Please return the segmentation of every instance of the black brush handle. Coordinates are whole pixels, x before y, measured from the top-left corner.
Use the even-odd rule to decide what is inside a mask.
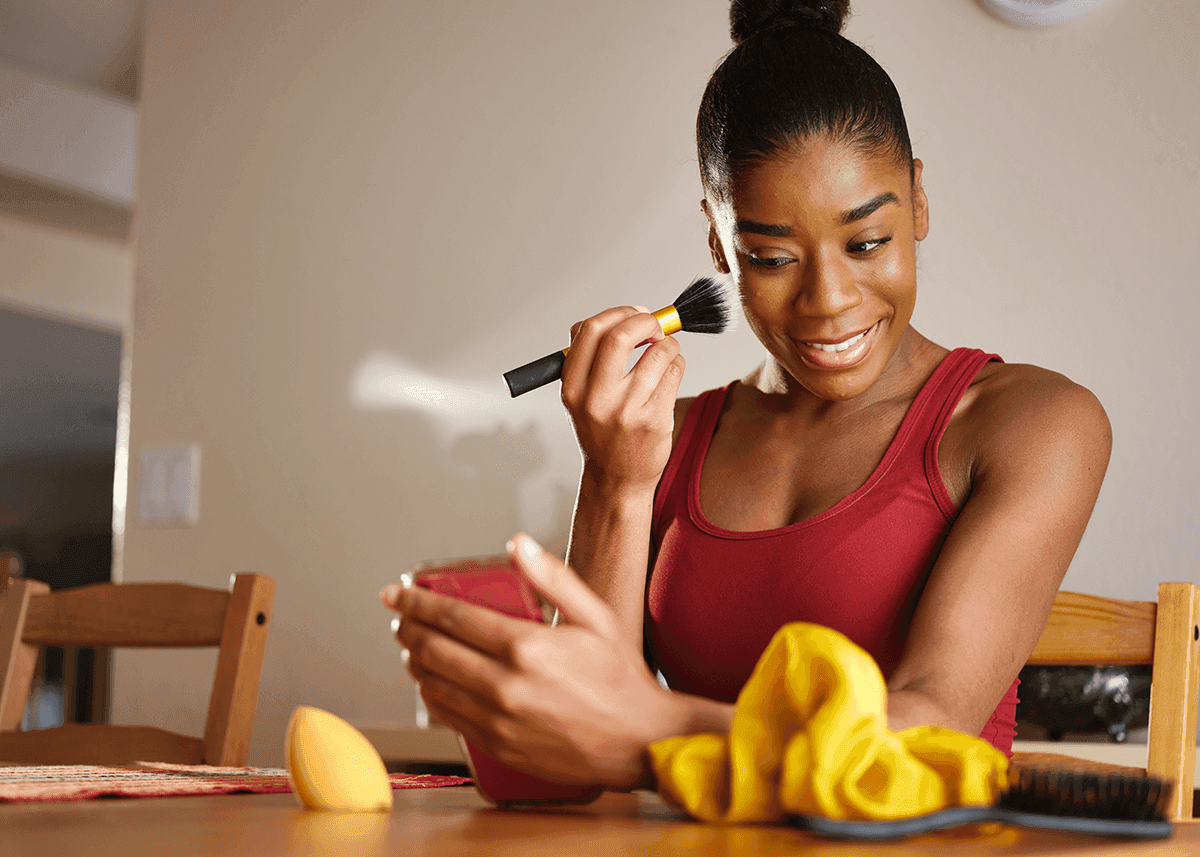
[[[791,815],[784,817],[785,824],[831,839],[865,841],[892,841],[968,824],[975,824],[993,820],[993,809],[989,806],[967,806],[950,808],[923,815],[890,820],[870,821],[832,819],[819,816]]]
[[[1086,817],[1020,812],[989,806],[957,806],[914,817],[879,821],[836,820],[817,816],[791,815],[785,817],[784,823],[830,839],[866,841],[891,841],[970,824],[997,822],[1024,827],[1062,831],[1097,836],[1132,839],[1168,839],[1172,832],[1172,822],[1163,819],[1145,820]]]
[[[567,353],[560,350],[505,373],[504,377],[513,398],[561,378],[562,370]]]

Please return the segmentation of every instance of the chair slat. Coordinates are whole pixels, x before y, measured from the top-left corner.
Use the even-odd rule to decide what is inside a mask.
[[[229,597],[229,592],[176,583],[134,583],[120,584],[102,583],[55,592],[31,602],[25,622],[23,637],[26,643],[37,645],[63,645],[126,647],[199,647],[220,645]]]
[[[1200,590],[1187,583],[1164,583],[1159,585],[1155,660],[1151,686],[1150,735],[1154,737],[1150,742],[1147,771],[1152,774],[1176,782],[1170,810],[1177,817],[1190,817],[1194,783],[1196,740],[1197,697],[1200,692]]]
[[[1149,664],[1153,662],[1156,607],[1155,602],[1124,601],[1070,592],[1060,592],[1041,637],[1027,663],[1033,665]]]
[[[40,596],[50,591],[48,585],[38,581],[6,578],[0,579],[0,730],[20,729],[29,691],[39,656],[39,647],[23,641],[20,630],[28,613],[29,605],[35,595]]]
[[[1141,777],[1146,775],[1146,768],[1122,765],[1080,758],[1065,754],[1038,752],[1018,752],[1013,753],[1010,761],[1012,769],[1029,771],[1044,770],[1115,776]],[[1010,775],[1010,782],[1015,778]]]
[[[98,724],[67,724],[54,728],[0,733],[0,761],[14,763],[122,766],[135,761],[151,761],[193,765],[204,763],[203,743],[200,739],[181,735],[153,727]]]
[[[224,633],[206,719],[205,734],[205,756],[213,765],[244,766],[248,761],[249,743],[257,702],[263,661],[274,599],[275,581],[264,575],[240,574],[235,580],[225,624]]]

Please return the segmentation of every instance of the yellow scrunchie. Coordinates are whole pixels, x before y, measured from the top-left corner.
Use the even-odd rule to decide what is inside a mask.
[[[792,623],[778,630],[738,698],[728,735],[702,734],[670,738],[651,745],[650,753],[662,795],[704,821],[745,822],[773,821],[790,812],[841,819],[886,820],[920,815],[953,805],[988,805],[1006,785],[1008,758],[985,740],[941,727],[923,726],[892,734],[886,727],[887,691],[881,672],[870,655],[835,630],[806,623]]]

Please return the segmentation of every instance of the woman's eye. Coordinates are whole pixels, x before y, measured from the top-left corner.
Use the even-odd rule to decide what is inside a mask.
[[[752,266],[763,268],[776,268],[786,264],[792,260],[791,257],[783,256],[778,256],[766,257],[749,254],[748,260]]]
[[[848,249],[852,253],[860,255],[865,255],[877,250],[888,243],[891,239],[890,235],[889,237],[880,238],[851,244]]]

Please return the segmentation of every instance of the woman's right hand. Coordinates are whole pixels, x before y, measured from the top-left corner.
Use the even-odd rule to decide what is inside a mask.
[[[609,309],[572,326],[571,345],[562,372],[562,396],[584,459],[584,473],[610,491],[654,491],[671,453],[674,407],[685,366],[677,340],[664,334],[658,320],[643,308],[621,307]],[[628,374],[625,369],[635,348],[650,343]]]
[[[507,616],[482,606],[415,587],[389,586],[380,594],[385,606],[401,614],[395,636],[408,653],[407,665],[431,714],[495,759],[551,781],[628,789],[654,786],[647,748],[653,742],[676,735],[727,730],[733,707],[663,689],[644,664],[639,642],[625,640],[617,616],[561,560],[540,548],[530,537],[516,535],[508,550],[526,577],[557,610],[563,621],[554,627]]]

